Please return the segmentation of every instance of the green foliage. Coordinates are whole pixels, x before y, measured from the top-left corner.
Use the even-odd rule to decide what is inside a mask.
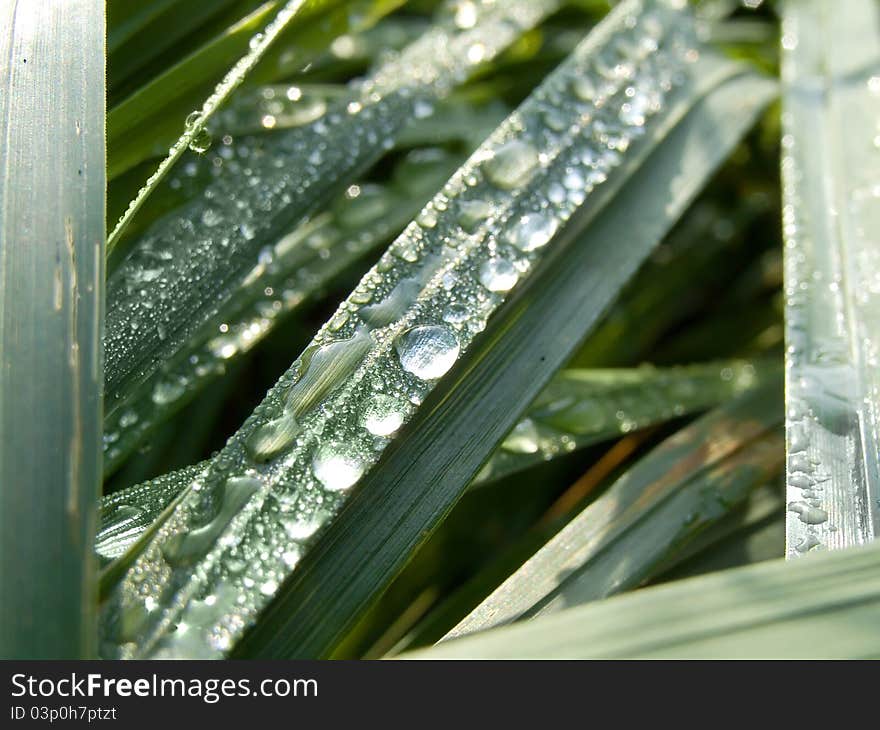
[[[2,656],[168,657],[864,656],[878,651],[862,620],[877,602],[874,548],[780,563],[786,522],[790,557],[870,540],[876,512],[873,272],[870,161],[876,157],[876,8],[861,0],[832,11],[818,0],[781,4],[783,28],[767,5],[750,11],[729,0],[685,4],[672,0],[581,0],[144,0],[107,0],[106,85],[99,71],[98,21],[85,41],[67,35],[96,3],[45,3],[66,17],[52,43],[72,50],[67,62],[33,62],[34,85],[14,83],[0,107],[8,141],[0,190],[0,356],[0,590],[4,594]],[[83,101],[43,110],[39,84],[66,87],[82,63],[92,77]],[[104,392],[103,486],[96,539],[93,507],[100,482],[98,398]],[[33,149],[70,148],[25,167],[27,141]],[[106,285],[105,372],[98,346]],[[68,257],[29,241],[68,241]],[[121,218],[109,240],[104,277],[104,222]],[[783,115],[773,103],[781,57]],[[9,79],[26,74],[3,54]],[[21,240],[22,215],[40,220]],[[105,98],[107,202],[103,198]]]

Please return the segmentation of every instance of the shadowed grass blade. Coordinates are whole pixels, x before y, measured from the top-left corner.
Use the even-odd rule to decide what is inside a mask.
[[[107,642],[124,643],[124,656],[214,656],[225,653],[277,593],[279,597],[240,651],[305,656],[323,655],[407,559],[412,550],[446,512],[522,411],[570,354],[613,296],[666,231],[773,93],[773,86],[736,65],[698,54],[685,16],[655,2],[640,16],[641,2],[627,2],[617,7],[568,60],[484,144],[406,230],[338,310],[246,424],[188,488],[171,516],[161,525],[116,590],[107,611]],[[591,246],[569,246],[588,221],[595,226]],[[360,480],[360,486],[323,539],[316,538]],[[145,610],[169,585],[174,580],[173,603],[162,600],[160,612]],[[640,219],[616,195],[624,189],[639,201]],[[153,576],[137,589],[130,578],[136,574]],[[314,542],[301,571],[293,569]],[[385,451],[382,469],[370,469]],[[182,620],[192,631],[176,631]]]
[[[744,500],[753,487],[767,482],[783,464],[781,386],[779,377],[775,382],[751,392],[707,415],[671,437],[624,474],[609,490],[586,508],[448,634],[446,640],[602,597],[637,586],[681,544]]]
[[[92,547],[100,475],[102,294],[104,251],[104,4],[99,0],[55,0],[40,2],[4,2],[0,10],[0,172],[0,482],[0,656],[6,658],[82,658],[96,652],[96,578]]]
[[[876,184],[880,155],[876,140],[880,101],[877,66],[880,61],[880,14],[875,3],[863,0],[837,5],[813,0],[786,3],[783,39],[785,81],[783,158],[787,366],[787,556],[794,557],[821,545],[832,550],[873,540],[880,520],[880,419],[880,370],[880,299],[878,241],[880,237],[880,191]]]

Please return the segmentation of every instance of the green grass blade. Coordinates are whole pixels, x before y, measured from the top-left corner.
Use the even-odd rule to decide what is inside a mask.
[[[107,4],[108,25],[107,33],[108,75],[108,90],[110,95],[135,73],[148,65],[163,53],[203,25],[226,11],[240,0],[153,0],[149,2],[132,2],[128,0],[110,0]],[[254,5],[258,0],[251,0]]]
[[[743,501],[752,488],[766,482],[782,465],[780,378],[775,382],[748,394],[700,419],[665,441],[624,474],[609,490],[586,508],[448,634],[448,639],[596,599],[639,585],[675,548]]]
[[[811,555],[794,565],[779,560],[642,590],[520,624],[500,628],[403,656],[407,658],[441,659],[458,658],[788,658],[877,658],[880,654],[880,635],[876,630],[876,616],[880,607],[880,546],[872,545],[831,553]]]
[[[98,0],[57,0],[53,2],[6,2],[0,10],[0,132],[4,141],[0,151],[0,354],[3,375],[0,385],[0,654],[4,658],[79,658],[96,653],[96,573],[92,547],[100,475],[101,343],[104,242],[104,4]]]
[[[572,451],[634,431],[713,407],[757,385],[774,371],[772,367],[762,367],[758,372],[750,362],[736,361],[666,369],[644,367],[633,369],[569,369],[556,376],[530,407],[526,417],[517,424],[480,473],[477,483],[487,483]]]
[[[620,5],[568,60],[492,135],[387,252],[227,446],[187,490],[171,517],[159,528],[116,591],[107,612],[108,640],[128,642],[124,655],[217,655],[226,652],[290,576],[289,582],[241,651],[311,656],[324,654],[448,509],[539,390],[558,369],[621,286],[666,231],[774,92],[772,84],[706,54],[697,61],[685,17],[653,2],[632,30],[625,28],[639,1]],[[131,593],[130,576],[143,570],[157,577],[149,583],[155,601],[173,574],[182,579],[172,605],[150,614],[143,609],[148,595]],[[633,115],[625,89],[633,76],[660,96],[644,117]],[[569,245],[589,221],[595,228],[591,247]],[[590,118],[597,111],[583,77],[597,81],[602,120]],[[641,220],[615,195],[623,189],[640,201]],[[609,73],[607,59],[625,53],[634,66]],[[322,541],[315,537],[345,501],[347,505]],[[181,621],[197,620],[199,628],[185,635],[173,629]],[[234,553],[242,560],[243,573],[226,572]],[[294,571],[302,552],[317,540],[301,570]],[[571,192],[547,199],[544,189],[567,188]],[[348,502],[346,494],[362,475],[358,489]],[[370,470],[385,450],[383,468]],[[486,405],[505,402],[503,411]]]
[[[786,3],[783,38],[785,94],[784,99],[784,214],[786,292],[788,501],[787,554],[792,558],[820,545],[833,550],[873,540],[880,520],[880,412],[880,375],[876,366],[880,336],[876,242],[880,236],[876,179],[880,156],[876,140],[880,100],[876,71],[880,56],[880,15],[875,3],[857,0],[839,7],[813,0]]]
[[[486,62],[557,6],[557,0],[515,0],[486,7],[473,28],[462,30],[436,26],[368,78],[351,86],[351,95],[312,124],[267,138],[259,153],[251,148],[229,160],[200,198],[158,222],[136,244],[128,257],[115,269],[108,283],[107,356],[106,394],[108,411],[113,411],[130,388],[153,373],[215,315],[227,294],[241,283],[257,262],[261,247],[273,243],[384,154],[412,118],[430,114],[432,104],[445,95],[474,68]],[[242,187],[239,171],[244,165],[250,170],[249,185]]]

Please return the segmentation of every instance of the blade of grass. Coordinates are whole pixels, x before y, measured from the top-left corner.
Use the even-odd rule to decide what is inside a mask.
[[[757,372],[752,363],[737,361],[666,369],[644,367],[633,369],[569,369],[556,376],[530,407],[526,417],[517,424],[479,474],[478,483],[488,483],[552,458],[639,429],[705,410],[756,386],[775,371],[767,365]]]
[[[811,555],[793,565],[780,560],[655,587],[568,610],[529,622],[500,628],[402,656],[414,659],[489,658],[776,658],[875,658],[880,655],[880,635],[876,630],[876,618],[880,605],[880,545],[871,545],[830,553]]]
[[[539,387],[568,354],[592,322],[583,322],[583,312],[597,312],[612,299],[621,283],[632,273],[628,256],[644,256],[641,245],[651,246],[664,232],[668,221],[639,235],[632,230],[632,208],[615,207],[613,219],[610,213],[594,228],[594,247],[582,260],[555,267],[550,278],[558,289],[549,301],[532,302],[534,317],[526,310],[502,338],[492,341],[505,355],[485,358],[468,373],[471,384],[467,389],[458,382],[426,404],[426,415],[410,428],[420,437],[388,454],[381,470],[365,481],[323,539],[316,544],[292,579],[287,591],[236,651],[239,656],[327,656],[345,631],[385,587],[432,528],[446,514],[487,453],[511,426],[511,419],[525,407],[535,390],[521,388],[525,381]],[[652,192],[664,174],[652,165],[650,174]],[[634,244],[639,252],[614,250],[624,238]],[[584,272],[594,267],[603,273],[584,282]],[[485,414],[486,404],[504,403],[504,414],[493,407]],[[576,282],[566,274],[569,267],[578,272]],[[557,348],[564,349],[559,359],[549,357]],[[710,127],[701,126],[699,134],[711,134]],[[545,329],[554,336],[534,336]],[[584,302],[584,287],[593,295]],[[681,212],[674,206],[665,213]]]
[[[604,120],[591,122],[595,145],[604,151],[602,177],[582,178],[570,196],[543,211],[551,217],[549,234],[533,230],[535,211],[548,204],[543,190],[600,153],[578,143],[589,118],[571,88],[586,97],[582,76],[597,80],[610,54],[635,47],[615,33],[642,3],[628,2],[618,7],[573,56],[485,144],[385,254],[253,416],[187,491],[131,568],[157,576],[150,589],[160,591],[173,572],[163,555],[203,566],[180,586],[174,607],[149,616],[125,577],[108,606],[106,627],[111,641],[129,641],[125,655],[214,655],[226,651],[292,572],[291,580],[241,651],[304,655],[323,655],[398,569],[425,534],[442,517],[519,414],[569,354],[610,299],[673,222],[773,92],[772,86],[737,67],[705,56],[697,64],[685,17],[653,2],[631,32],[636,41],[645,30],[664,50],[630,72],[654,89],[666,73],[679,81],[647,118],[629,121],[625,77],[600,83]],[[567,246],[585,223],[598,215],[638,170],[645,220],[610,218],[587,250]],[[370,471],[333,525],[335,538],[315,543],[301,572],[291,570],[345,498],[345,493],[374,462],[390,441],[375,437],[412,418],[413,422],[386,452],[383,469]],[[505,307],[498,266],[497,253],[516,258],[523,281]],[[496,310],[492,330],[419,409],[415,409]],[[172,629],[210,596],[210,609],[191,633]],[[226,576],[227,546],[234,543],[249,570]],[[470,202],[490,201],[488,219],[472,226]],[[487,403],[505,401],[495,389],[512,390],[512,409],[486,408]],[[560,117],[559,133],[542,125],[550,111]],[[315,382],[317,357],[335,366]],[[424,449],[426,443],[443,443],[452,435],[449,450]],[[656,190],[656,180],[674,176],[677,184]],[[217,578],[226,585],[220,598],[212,592]],[[549,316],[554,321],[548,331],[534,325]],[[229,531],[238,535],[232,543],[218,538]],[[546,161],[542,163],[533,144],[541,144]],[[367,431],[359,430],[360,416],[367,416]],[[327,564],[338,572],[327,582]],[[541,287],[550,276],[559,286]],[[439,316],[449,308],[451,323]],[[500,226],[510,238],[496,237]]]
[[[0,656],[7,658],[83,658],[96,653],[96,574],[92,547],[100,474],[101,352],[104,222],[104,5],[100,0],[57,0],[53,2],[5,2],[0,10],[0,132],[5,143],[0,147],[0,354],[3,376],[0,380],[0,596]]]
[[[859,0],[840,6],[811,1],[786,3],[782,43],[784,54],[784,208],[787,370],[787,555],[792,558],[820,545],[834,550],[874,539],[880,519],[879,431],[880,377],[876,364],[880,342],[876,242],[880,236],[876,174],[880,159],[876,141],[880,99],[876,73],[880,55],[880,14],[875,3]]]
[[[637,586],[681,543],[743,501],[752,488],[766,482],[783,463],[782,436],[773,437],[783,418],[778,381],[751,392],[707,415],[671,437],[631,468],[604,494],[575,517],[566,526],[449,633],[445,640],[600,598]]]

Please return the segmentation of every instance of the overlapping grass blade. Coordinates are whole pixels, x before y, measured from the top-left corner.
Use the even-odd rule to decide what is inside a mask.
[[[480,473],[478,480],[483,484],[566,453],[643,428],[712,407],[751,388],[774,370],[769,367],[757,372],[752,363],[739,361],[665,369],[646,367],[634,369],[569,369],[556,376],[530,407],[526,417],[517,424]]]
[[[260,248],[273,243],[384,154],[412,118],[431,114],[432,105],[473,69],[491,58],[557,6],[557,0],[513,0],[483,7],[473,28],[464,29],[436,26],[362,82],[352,84],[349,100],[342,100],[313,124],[271,136],[259,150],[230,148],[231,156],[199,198],[155,223],[117,267],[108,282],[106,399],[109,412],[116,409],[128,390],[151,375],[215,315],[228,293],[239,285],[256,264]],[[241,169],[249,170],[246,187],[240,185]]]
[[[686,16],[664,5],[629,2],[620,5],[446,185],[364,279],[226,448],[190,483],[170,517],[157,529],[109,601],[106,625],[108,646],[115,642],[126,656],[215,656],[227,652],[274,596],[279,595],[240,651],[304,656],[324,655],[464,490],[478,468],[693,196],[773,93],[773,86],[738,66],[698,52]],[[589,221],[594,227],[591,246],[575,248],[568,245]],[[321,541],[317,536],[345,501],[347,505]],[[640,201],[638,219],[632,218],[632,198]],[[293,570],[313,542],[302,570]],[[360,487],[349,501],[345,495],[358,481]],[[370,470],[384,451],[383,468]],[[615,195],[626,189],[628,204]]]
[[[706,415],[670,438],[625,473],[609,490],[586,508],[448,634],[447,639],[604,597],[638,585],[677,547],[744,499],[752,488],[767,482],[782,465],[782,433],[781,381],[777,380]]]
[[[791,558],[819,546],[835,549],[873,540],[880,520],[880,412],[880,372],[877,367],[880,343],[880,310],[877,241],[880,236],[880,200],[876,183],[880,154],[876,141],[880,99],[877,65],[880,60],[880,18],[876,4],[860,0],[838,6],[813,0],[786,3],[782,43],[784,52],[784,216],[786,292],[788,501],[787,554]]]
[[[453,658],[751,658],[875,658],[880,655],[880,638],[875,628],[880,601],[880,546],[872,545],[831,553],[811,555],[794,566],[779,560],[648,589],[575,608],[529,622],[500,628],[403,656],[406,658],[444,659]]]
[[[0,129],[4,142],[0,150],[0,356],[3,374],[0,386],[0,654],[4,658],[79,658],[96,652],[96,578],[92,548],[100,473],[100,437],[101,335],[104,246],[104,4],[98,0],[4,3],[0,11]]]

